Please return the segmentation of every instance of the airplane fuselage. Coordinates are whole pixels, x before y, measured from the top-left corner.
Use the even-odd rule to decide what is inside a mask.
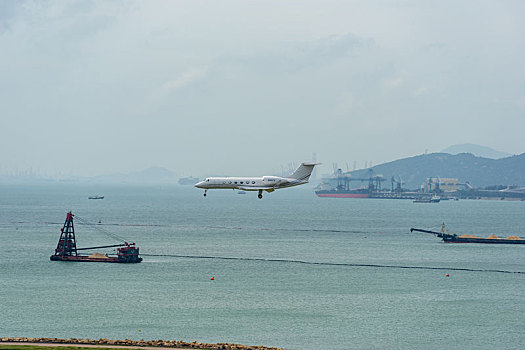
[[[204,197],[208,189],[236,189],[246,191],[259,191],[258,198],[262,198],[262,191],[272,192],[277,189],[291,187],[308,183],[308,180],[316,163],[303,163],[288,177],[271,176],[253,177],[210,177],[196,184],[195,187],[204,189]]]
[[[248,191],[252,191],[265,190],[269,192],[279,188],[297,186],[308,182],[288,178],[273,176],[264,176],[262,177],[210,177],[196,184],[195,187],[206,189],[236,189]]]

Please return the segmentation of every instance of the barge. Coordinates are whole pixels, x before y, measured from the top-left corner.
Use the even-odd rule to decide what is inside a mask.
[[[505,238],[501,238],[494,235],[485,238],[472,235],[460,235],[443,233],[442,238],[445,243],[474,243],[497,244],[525,244],[525,239],[523,239],[518,236],[510,236]]]
[[[50,260],[55,261],[97,262],[118,263],[139,263],[143,260],[139,255],[139,248],[133,243],[124,242],[121,244],[108,245],[83,248],[77,248],[73,222],[73,215],[71,211],[67,213],[65,222],[63,227],[61,230],[61,234],[54,254],[50,256]],[[98,253],[94,253],[90,255],[81,255],[77,251],[109,248],[113,247],[117,247],[117,256],[109,256],[105,254]]]
[[[459,235],[445,232],[445,224],[443,224],[441,231],[434,231],[422,229],[415,228],[411,228],[409,232],[417,232],[428,233],[433,234],[440,238],[446,243],[471,243],[494,244],[525,244],[525,239],[515,235],[507,236],[509,237],[503,238],[499,237],[493,234],[485,238],[474,235],[464,234]]]

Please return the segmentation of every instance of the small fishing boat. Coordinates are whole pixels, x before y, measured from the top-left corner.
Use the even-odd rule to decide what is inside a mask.
[[[89,196],[88,199],[104,199],[104,196],[94,195],[96,196]]]

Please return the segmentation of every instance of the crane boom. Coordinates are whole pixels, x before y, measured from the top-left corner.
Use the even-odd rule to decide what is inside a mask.
[[[129,244],[116,244],[114,245],[98,246],[94,247],[80,248],[75,249],[77,250],[81,250],[98,249],[105,248],[118,247],[125,246]]]

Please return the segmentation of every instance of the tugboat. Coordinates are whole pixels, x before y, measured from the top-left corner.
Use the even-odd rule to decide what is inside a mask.
[[[54,255],[50,256],[50,260],[55,261],[98,262],[121,263],[139,263],[143,260],[139,255],[139,248],[135,246],[135,243],[130,243],[126,242],[119,244],[82,248],[77,248],[73,222],[74,216],[70,210],[67,214],[63,228],[61,229],[61,233]],[[94,253],[90,255],[82,255],[78,254],[78,251],[83,250],[89,250],[107,248],[111,248],[112,247],[117,247],[117,257],[111,257],[105,254],[98,253]],[[119,237],[113,234],[112,236]]]
[[[416,198],[413,202],[416,203],[439,203],[441,199],[438,195],[435,194],[430,197],[426,196],[426,197],[421,196]]]

